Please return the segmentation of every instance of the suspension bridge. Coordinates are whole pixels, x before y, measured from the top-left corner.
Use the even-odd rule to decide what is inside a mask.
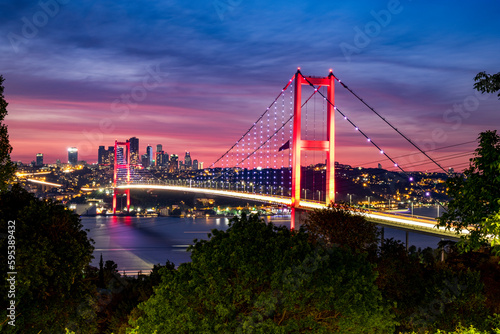
[[[130,189],[152,189],[188,192],[230,197],[287,206],[291,208],[291,229],[295,228],[298,222],[298,211],[324,208],[336,201],[336,190],[342,184],[336,184],[335,141],[335,114],[339,114],[342,119],[360,135],[360,139],[369,144],[391,163],[397,171],[397,177],[413,182],[412,176],[370,136],[335,103],[335,84],[339,85],[361,102],[366,108],[399,135],[405,141],[445,173],[447,172],[444,168],[379,113],[330,71],[326,77],[303,76],[299,68],[292,78],[287,82],[273,101],[241,137],[208,168],[188,178],[173,180],[160,180],[156,178],[139,164],[130,163],[130,142],[115,142],[113,189],[113,213],[117,212],[117,196],[125,194],[127,211],[130,210]],[[428,219],[403,216],[380,211],[371,211],[365,214],[367,218],[380,224],[450,237],[456,235],[452,232],[437,228],[435,219]],[[419,185],[415,184],[422,194],[426,193]]]

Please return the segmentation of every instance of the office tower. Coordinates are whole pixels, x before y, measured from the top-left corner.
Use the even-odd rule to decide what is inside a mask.
[[[139,139],[135,137],[131,137],[129,140],[130,146],[130,163],[133,164],[139,164],[140,160],[139,151]]]
[[[178,157],[176,154],[172,154],[170,157],[170,161],[169,172],[174,173],[178,172],[179,170],[179,164]]]
[[[43,154],[41,153],[37,153],[36,156],[36,166],[41,167],[43,166]]]
[[[186,170],[190,170],[192,167],[192,161],[190,156],[190,152],[185,152],[185,154],[184,165]]]
[[[162,151],[157,151],[155,155],[156,156],[155,159],[156,166],[163,166],[165,165],[164,156],[164,152]]]
[[[141,163],[144,168],[146,168],[150,166],[150,162],[149,158],[147,154],[145,154],[141,156]]]
[[[78,149],[75,147],[71,147],[69,148],[68,149],[68,163],[74,166],[78,164]]]
[[[162,146],[162,144],[157,144],[157,148],[156,152],[158,152],[163,151]]]
[[[98,164],[101,165],[105,163],[107,156],[107,152],[105,148],[105,146],[99,146],[98,151]]]
[[[106,164],[113,165],[114,165],[114,146],[108,146],[107,157],[107,159]]]
[[[154,166],[154,155],[152,146],[148,145],[146,150],[146,154],[149,160],[149,166]]]
[[[198,164],[198,160],[196,159],[194,160],[193,161],[193,165],[192,169],[194,170],[198,170],[199,168]]]

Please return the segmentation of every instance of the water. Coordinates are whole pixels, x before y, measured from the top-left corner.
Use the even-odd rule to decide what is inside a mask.
[[[81,217],[84,228],[89,230],[88,236],[95,241],[94,258],[91,265],[98,267],[101,253],[104,261],[111,260],[118,264],[119,271],[134,275],[139,271],[148,273],[155,264],[165,264],[168,259],[176,265],[190,261],[190,254],[187,250],[188,246],[192,244],[194,239],[208,239],[208,234],[213,229],[227,230],[229,222],[229,218],[194,218],[156,217],[99,217]],[[436,248],[441,238],[417,233],[409,233],[409,246],[414,245],[421,248],[429,247]],[[384,232],[384,238],[392,238],[406,242],[406,236],[405,231],[385,227]],[[266,218],[267,222],[272,220],[275,224],[290,227],[290,216],[275,216],[270,219]],[[414,208],[414,214],[423,215],[428,208]]]
[[[122,217],[114,216],[106,217],[98,216],[96,217],[82,217],[82,223],[85,229],[89,229],[88,236],[95,241],[94,258],[91,265],[98,268],[101,254],[104,262],[111,259],[118,264],[118,271],[136,275],[139,270],[147,273],[156,264],[165,264],[168,259],[176,265],[190,261],[190,254],[187,250],[188,246],[192,244],[194,239],[208,239],[208,234],[213,229],[227,230],[229,222],[229,218],[194,218],[156,217]],[[290,217],[280,217],[273,218],[278,224],[290,227]]]

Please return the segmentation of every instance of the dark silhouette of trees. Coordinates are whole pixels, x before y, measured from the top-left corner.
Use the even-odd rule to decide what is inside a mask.
[[[495,74],[488,74],[484,72],[479,72],[474,79],[475,81],[474,88],[479,91],[483,93],[494,93],[500,91],[500,72]],[[500,93],[497,94],[500,100]]]
[[[15,269],[17,276],[15,297],[17,313],[15,327],[9,326],[10,333],[37,333],[41,331],[55,333],[63,331],[65,327],[85,329],[80,333],[92,333],[96,326],[87,320],[92,319],[94,290],[86,275],[86,270],[92,257],[93,247],[77,215],[56,202],[39,200],[16,184],[11,190],[0,193],[0,231],[7,231],[8,221],[15,221]],[[0,261],[4,267],[7,262],[7,238],[1,237],[0,242]],[[0,315],[1,319],[0,332],[7,330],[7,324],[2,320],[6,318],[6,309],[2,308]],[[4,279],[0,287],[2,296],[7,296],[7,285]]]
[[[261,221],[256,215],[234,219],[228,231],[214,230],[208,241],[198,241],[191,247],[192,261],[181,265],[178,270],[162,272],[163,280],[149,300],[139,306],[143,313],[138,319],[132,319],[131,323],[138,333],[181,333],[196,332],[231,333],[278,333],[303,332],[326,333],[334,332],[351,333],[391,333],[394,329],[395,323],[374,283],[375,279],[373,269],[364,256],[338,247],[327,248],[315,246],[308,241],[309,236],[302,230],[296,232]]]
[[[12,152],[12,148],[9,142],[9,139],[7,125],[3,124],[3,122],[7,114],[7,108],[8,104],[4,97],[4,87],[3,85],[4,79],[2,75],[0,75],[0,192],[7,190],[7,181],[14,175],[15,167],[10,158],[10,153]]]
[[[439,219],[439,225],[458,232],[466,228],[470,233],[461,237],[463,241],[459,245],[463,251],[477,250],[482,246],[490,242],[489,236],[493,237],[492,244],[499,244],[500,234],[500,137],[495,130],[479,133],[479,146],[475,152],[475,156],[470,161],[470,166],[464,171],[463,175],[458,175],[447,180],[448,195],[451,199],[448,205],[448,210]]]

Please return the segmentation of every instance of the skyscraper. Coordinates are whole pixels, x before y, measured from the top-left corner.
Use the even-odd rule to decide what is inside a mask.
[[[68,163],[74,166],[78,164],[78,149],[75,147],[71,147],[69,148],[68,149]]]
[[[42,167],[43,165],[43,154],[41,153],[37,153],[36,156],[36,166],[38,167]]]
[[[157,148],[156,152],[158,152],[163,151],[162,146],[162,144],[157,144]]]
[[[193,161],[193,165],[192,169],[194,170],[198,170],[199,168],[198,160],[196,159],[194,160]]]
[[[156,161],[156,166],[160,167],[165,165],[165,161],[164,152],[162,151],[157,151],[156,154],[155,163]]]
[[[115,155],[114,150],[114,146],[108,146],[108,164],[113,165],[114,165],[114,157]]]
[[[139,149],[139,139],[135,137],[131,137],[129,140],[130,146],[130,163],[133,164],[137,164],[140,162]]]
[[[190,156],[190,152],[185,152],[185,156],[184,161],[185,169],[188,170],[192,169],[192,161]]]
[[[141,162],[143,167],[145,168],[149,167],[149,162],[150,164],[149,157],[146,155],[148,154],[145,154],[141,156]]]
[[[148,145],[146,150],[146,154],[149,160],[149,166],[154,166],[154,155],[152,146]]]
[[[170,157],[170,161],[169,172],[174,173],[178,172],[179,170],[179,166],[178,155],[174,154],[173,153]]]
[[[98,153],[98,164],[101,165],[105,163],[106,159],[107,152],[105,148],[105,146],[99,146]]]

